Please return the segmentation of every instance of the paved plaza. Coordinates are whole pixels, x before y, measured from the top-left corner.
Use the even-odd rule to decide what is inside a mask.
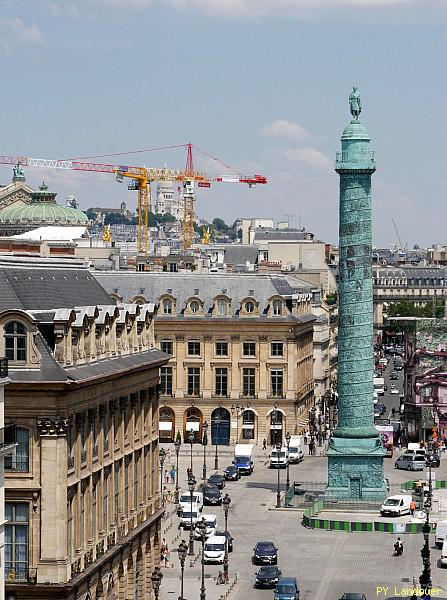
[[[234,538],[234,551],[229,554],[230,582],[237,575],[238,581],[229,596],[235,600],[273,598],[273,591],[253,589],[254,575],[258,568],[251,561],[253,547],[257,541],[272,540],[279,548],[279,565],[284,576],[295,576],[298,580],[302,600],[336,600],[345,592],[364,592],[369,600],[373,598],[387,598],[407,596],[402,590],[411,587],[414,577],[418,578],[422,570],[420,551],[423,541],[422,534],[403,535],[405,551],[402,557],[393,557],[394,535],[382,533],[355,533],[309,530],[300,525],[302,512],[288,509],[275,510],[277,471],[268,469],[268,452],[257,449],[255,470],[252,476],[242,478],[237,482],[227,482],[224,492],[228,493],[232,500],[227,527]],[[188,531],[179,535],[175,506],[170,504],[171,515],[165,520],[166,538],[170,547],[172,568],[163,568],[164,576],[160,600],[177,599],[180,593],[179,564],[176,549],[181,539],[188,541]],[[326,478],[326,458],[322,456],[306,457],[302,464],[290,466],[290,481],[321,482]],[[200,559],[195,560],[192,567],[188,556],[185,567],[185,587],[184,596],[186,600],[198,600],[200,593]],[[432,584],[441,589],[437,598],[447,598],[447,569],[441,569],[438,564],[440,550],[436,549],[432,538]],[[207,599],[216,600],[223,596],[228,586],[216,585],[214,578],[222,567],[215,565],[205,565]],[[385,463],[386,475],[392,484],[409,480],[409,473],[393,469],[394,459],[387,459]],[[180,486],[186,491],[186,470],[189,464],[188,446],[183,444],[180,459]],[[199,482],[202,474],[203,456],[200,446],[194,446],[193,454],[194,474]],[[224,510],[220,507],[204,507],[204,511],[217,515],[219,528],[224,528]],[[232,462],[231,448],[226,448],[219,456],[220,471]],[[447,456],[438,470],[438,478],[447,479]],[[213,472],[214,460],[211,446],[207,459],[208,475]],[[200,543],[195,541],[195,554],[199,552]],[[281,481],[285,482],[285,471],[280,472]],[[176,457],[172,447],[171,464]]]

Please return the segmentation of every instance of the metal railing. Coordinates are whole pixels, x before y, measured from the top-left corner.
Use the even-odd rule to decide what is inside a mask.
[[[8,359],[4,357],[3,357],[1,358],[0,359],[0,378],[7,378],[8,376]]]
[[[357,152],[354,150],[352,151],[336,151],[336,163],[370,163],[374,166],[375,156],[375,151],[369,151]]]
[[[14,448],[17,443],[17,431],[16,424],[15,423],[11,424],[7,424],[2,428],[0,428],[0,450],[3,450],[8,447]]]
[[[37,583],[37,568],[32,568],[24,566],[15,566],[13,567],[5,565],[5,571],[4,569],[5,579],[5,585],[11,584],[22,583],[33,584],[33,585]]]

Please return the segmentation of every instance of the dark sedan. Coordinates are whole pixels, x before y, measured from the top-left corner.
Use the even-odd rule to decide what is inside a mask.
[[[218,537],[218,536],[227,537],[228,552],[232,552],[233,550],[233,542],[234,538],[233,538],[228,530],[225,534],[225,531],[216,531],[215,536]]]
[[[382,415],[386,412],[386,408],[384,404],[382,403],[377,403],[374,408],[380,411],[380,415]]]
[[[398,380],[399,376],[397,372],[397,371],[392,370],[394,371],[391,371],[390,376],[389,375],[390,380]]]
[[[225,477],[217,473],[212,474],[208,479],[208,483],[214,485],[220,489],[223,489],[225,486]]]
[[[225,480],[230,480],[235,481],[240,479],[240,474],[239,470],[236,466],[230,465],[224,471],[224,476]]]
[[[434,468],[438,468],[440,465],[440,457],[438,454],[434,454],[431,459],[431,466]],[[428,467],[428,459],[426,459],[426,464]]]
[[[276,565],[278,560],[277,548],[275,546],[272,542],[267,542],[258,542],[254,548],[253,563],[256,564],[272,564]]]
[[[262,566],[256,574],[255,587],[275,587],[281,575],[281,570],[276,566]]]
[[[221,492],[217,486],[213,485],[206,485],[202,487],[203,499],[205,505],[221,505],[222,501],[222,497]]]
[[[364,594],[360,593],[345,593],[341,596],[340,600],[366,600],[366,596]]]

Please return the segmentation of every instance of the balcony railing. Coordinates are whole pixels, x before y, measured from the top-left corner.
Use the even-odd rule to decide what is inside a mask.
[[[0,359],[0,379],[3,378],[7,378],[8,376],[8,359],[3,357],[1,358]]]
[[[344,167],[344,163],[348,165],[351,164],[360,166],[365,165],[370,165],[370,169],[375,167],[375,151],[354,152],[356,151],[337,151],[336,154],[336,167],[338,167],[341,163]]]
[[[75,465],[75,460],[73,456],[68,456],[67,459],[67,469],[70,470],[74,469]]]
[[[35,585],[37,582],[37,568],[31,568],[23,566],[14,566],[16,567],[5,566],[5,585],[11,584],[24,583]]]
[[[0,456],[5,456],[12,453],[17,444],[16,424],[9,424],[4,427],[0,429]]]

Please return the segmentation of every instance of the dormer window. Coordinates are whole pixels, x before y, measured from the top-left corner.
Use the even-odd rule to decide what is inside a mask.
[[[273,316],[281,316],[282,312],[282,302],[279,300],[274,300],[272,304],[272,312]]]
[[[5,349],[5,356],[8,360],[16,362],[26,362],[27,330],[25,326],[21,323],[16,321],[12,321],[7,323],[4,329]]]
[[[198,313],[200,309],[200,307],[199,303],[195,300],[192,300],[190,304],[190,309],[193,314]]]
[[[248,314],[252,314],[254,312],[255,308],[255,306],[253,302],[251,301],[247,301],[245,304],[245,310]]]
[[[223,299],[219,299],[217,303],[217,311],[219,316],[226,316],[227,312],[227,302]]]
[[[173,310],[173,305],[172,300],[168,299],[165,299],[163,302],[163,314],[168,314],[168,315],[172,314]]]

